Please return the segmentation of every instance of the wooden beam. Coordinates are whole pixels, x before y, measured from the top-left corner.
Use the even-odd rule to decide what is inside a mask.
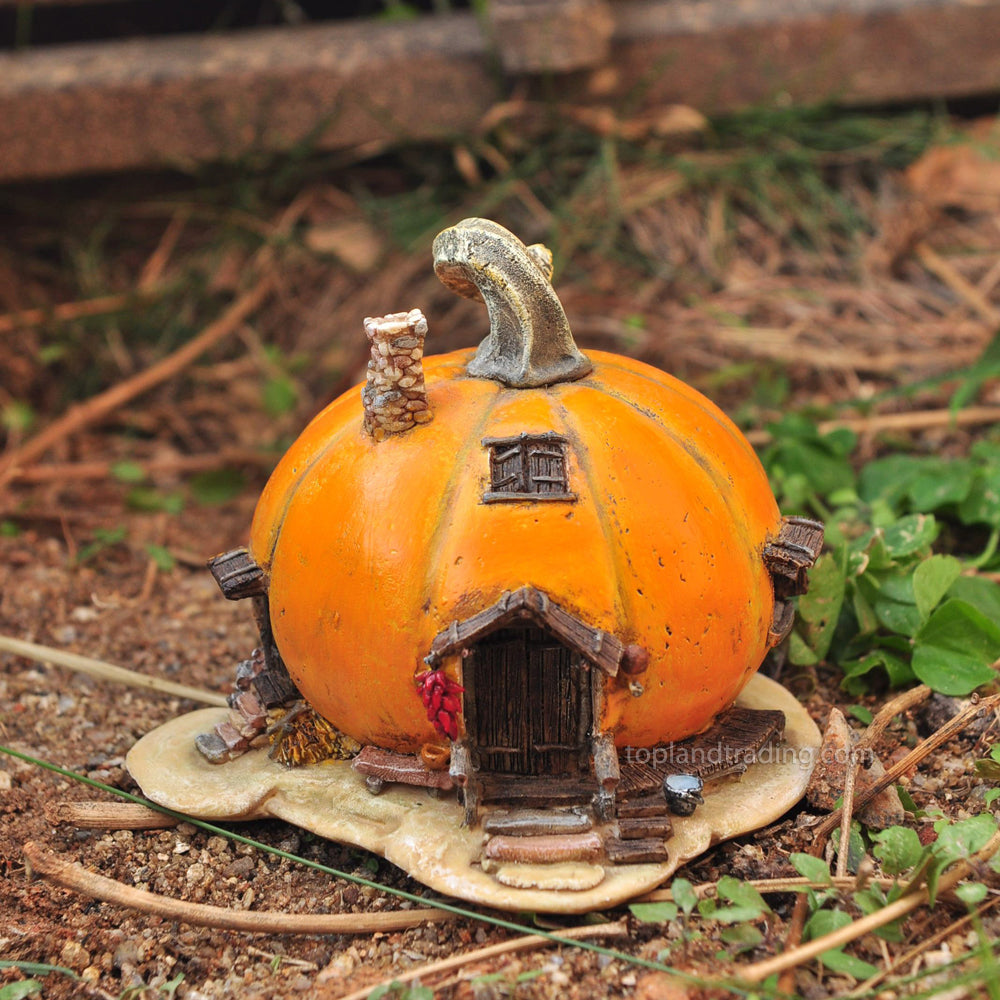
[[[507,89],[473,14],[456,12],[400,23],[372,22],[335,23],[201,35],[69,45],[0,54],[0,180],[58,177],[72,173],[172,167],[286,151],[299,146],[372,149],[404,141],[439,139],[469,131]],[[717,112],[780,99],[854,104],[995,93],[1000,75],[1000,0],[752,0],[620,0],[610,5],[615,21],[609,63],[595,71],[558,78],[552,91],[565,100],[612,102],[641,95],[639,109],[680,102]]]
[[[352,23],[241,31],[222,35],[183,36],[71,45],[0,54],[0,180],[53,177],[74,173],[170,167],[185,169],[200,161],[228,160],[292,149],[300,145],[345,148],[440,137],[469,130],[499,95],[477,24],[472,16],[450,15],[397,23]]]
[[[127,0],[0,0],[0,7],[23,6],[65,7],[85,5],[94,6],[119,2],[127,2]]]
[[[1000,2],[987,0],[971,4],[962,0],[760,0],[693,2],[689,0],[649,0],[614,5],[617,20],[614,39],[615,91],[620,94],[639,89],[646,105],[685,102],[705,111],[724,111],[780,99],[806,103],[832,101],[849,105],[996,93],[1000,79]]]

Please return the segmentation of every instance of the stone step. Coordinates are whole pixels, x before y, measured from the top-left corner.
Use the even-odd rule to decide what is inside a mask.
[[[636,840],[624,840],[617,838],[609,838],[604,845],[609,862],[616,864],[656,863],[667,861],[668,853],[663,840],[658,838],[651,838]]]
[[[587,832],[593,825],[591,817],[584,810],[579,812],[551,809],[497,809],[489,813],[484,820],[483,827],[487,834],[508,834],[524,836],[548,834],[573,833]]]
[[[642,816],[640,817],[622,818],[618,820],[619,834],[620,840],[638,840],[646,838],[656,838],[663,840],[669,837],[672,831],[671,819],[667,816]]]
[[[484,853],[486,858],[493,861],[504,861],[540,864],[569,861],[587,861],[596,859],[602,852],[602,842],[600,837],[594,830],[583,833],[572,833],[532,836],[515,836],[503,834],[492,836],[487,842]]]
[[[618,802],[616,811],[619,818],[647,817],[668,815],[668,808],[662,793],[656,795],[644,796],[629,800]]]
[[[570,891],[584,891],[594,888],[604,880],[606,874],[602,865],[575,861],[543,864],[498,863],[495,869],[490,872],[496,880],[502,884],[513,888]]]

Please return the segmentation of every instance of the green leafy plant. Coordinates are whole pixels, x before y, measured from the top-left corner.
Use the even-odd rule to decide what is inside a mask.
[[[28,403],[18,400],[11,400],[5,404],[0,412],[0,425],[7,431],[12,433],[23,434],[32,429],[37,419],[35,412]]]
[[[671,884],[671,893],[674,901],[664,901],[652,903],[632,903],[629,908],[631,913],[642,922],[656,923],[672,921],[682,913],[685,919],[691,916],[699,901],[690,881],[682,877],[676,877]]]
[[[845,689],[862,694],[872,677],[882,673],[893,687],[919,680],[946,695],[964,695],[996,679],[995,664],[1000,656],[1000,585],[974,572],[995,563],[1000,535],[1000,444],[990,440],[979,441],[965,458],[946,459],[936,456],[891,455],[867,464],[857,475],[850,461],[856,439],[849,430],[821,434],[809,420],[793,415],[773,427],[774,443],[761,454],[784,510],[814,513],[826,522],[829,547],[812,570],[810,591],[800,599],[798,623],[789,643],[789,658],[798,665],[833,662],[843,669]],[[960,544],[985,531],[985,546],[971,558],[965,558]]]
[[[92,540],[78,550],[76,560],[77,564],[82,565],[89,562],[113,547],[126,541],[127,533],[126,526],[120,526],[113,528],[104,528],[100,527],[93,529]]]
[[[20,981],[9,983],[0,988],[0,1000],[19,1000],[42,993],[43,985],[39,980],[33,979],[27,979]]]
[[[699,914],[704,918],[727,924],[732,924],[759,919],[771,914],[771,910],[758,891],[751,885],[729,876],[724,876],[717,882],[717,898],[702,899],[697,906]]]
[[[995,782],[999,785],[986,791],[985,804],[989,806],[1000,797],[1000,744],[994,744],[991,748],[988,757],[975,761],[975,768],[978,775],[987,780]]]
[[[696,909],[701,920],[724,925],[719,932],[720,941],[730,947],[720,952],[720,957],[725,958],[754,948],[763,941],[764,935],[754,923],[770,915],[772,911],[756,888],[749,884],[729,876],[723,876],[716,885],[716,896],[699,900],[690,882],[682,878],[675,878],[671,885],[673,901],[630,904],[630,911],[639,921],[653,923],[669,922],[683,914],[686,923]],[[700,936],[685,926],[685,938],[691,941]]]
[[[157,987],[158,992],[162,993],[171,1000],[175,997],[178,989],[184,980],[184,973],[177,973],[173,978]]]
[[[843,947],[828,950],[820,954],[819,959],[831,971],[861,979],[870,977],[878,971],[875,966],[845,951]],[[803,940],[806,941],[821,937],[849,925],[854,919],[847,911],[838,909],[818,909],[808,919],[803,929]]]
[[[138,485],[129,491],[126,498],[127,505],[134,510],[152,513],[162,511],[169,514],[180,514],[184,508],[184,497],[178,492],[165,492],[152,487]]]
[[[888,892],[876,885],[850,891],[850,901],[863,916],[877,912],[921,884],[926,884],[933,906],[939,876],[951,865],[974,854],[985,846],[998,828],[993,815],[985,813],[964,820],[954,821],[943,818],[933,825],[938,839],[924,847],[914,829],[898,826],[866,834],[859,825],[852,825],[852,853],[864,854],[866,841],[885,874],[895,879]],[[836,888],[826,861],[807,854],[794,853],[788,859],[798,873],[822,888],[805,887],[809,915],[803,930],[803,940],[819,938],[847,926],[855,919]],[[820,960],[831,971],[861,979],[870,977],[878,971],[875,966],[847,952],[842,947],[821,953]],[[988,888],[980,882],[966,881],[956,886],[955,893],[968,905],[974,905],[984,899]],[[888,941],[899,942],[903,940],[901,917],[878,928],[874,933]]]
[[[920,883],[926,883],[931,904],[935,902],[938,880],[943,871],[956,862],[968,858],[982,849],[997,831],[997,820],[991,813],[982,813],[959,821],[942,818],[934,823],[936,839],[926,846],[922,845],[915,831],[907,827],[895,826],[869,835],[873,845],[872,853],[878,860],[884,873],[895,878],[905,875],[905,884],[897,882],[885,900],[891,902]],[[956,892],[967,901],[983,895],[980,889],[968,888],[979,883],[966,882],[957,887]],[[995,867],[1000,863],[996,854],[992,863]]]
[[[169,572],[175,567],[176,562],[173,556],[166,547],[148,542],[144,547],[151,560],[155,563],[158,569],[163,572]]]
[[[433,1000],[434,993],[431,988],[423,986],[417,981],[411,984],[405,984],[395,980],[390,983],[376,986],[368,996],[368,1000],[382,1000],[386,998],[390,1000]]]
[[[199,473],[191,477],[189,484],[192,495],[198,504],[212,506],[223,504],[239,496],[246,487],[246,478],[239,470],[224,468]]]

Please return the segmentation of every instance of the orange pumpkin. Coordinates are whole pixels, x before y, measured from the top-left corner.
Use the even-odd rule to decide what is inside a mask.
[[[415,687],[414,677],[431,666],[443,669],[455,684],[468,683],[465,664],[487,632],[476,621],[522,622],[552,641],[553,608],[598,648],[604,640],[616,651],[609,665],[581,639],[574,645],[575,666],[600,678],[599,696],[586,693],[582,726],[621,745],[648,746],[697,733],[734,700],[775,639],[776,599],[764,549],[779,536],[782,520],[760,462],[739,429],[708,399],[673,377],[634,360],[593,351],[587,359],[574,348],[540,248],[527,248],[496,224],[469,220],[439,236],[435,244],[438,274],[458,292],[485,298],[494,325],[478,351],[466,350],[423,360],[426,405],[412,402],[410,430],[374,432],[359,389],[350,390],[316,417],[280,462],[259,502],[251,531],[251,555],[266,573],[271,625],[280,654],[307,701],[336,727],[362,743],[410,753],[441,737]],[[502,665],[489,682],[489,699],[479,679],[480,717],[505,705],[513,713],[564,675],[542,672],[522,684]],[[423,348],[411,346],[421,318],[415,313],[382,322],[403,336],[403,353],[418,363]],[[520,612],[503,595],[518,594]],[[389,361],[389,376],[405,382]],[[367,403],[382,391],[368,387]]]

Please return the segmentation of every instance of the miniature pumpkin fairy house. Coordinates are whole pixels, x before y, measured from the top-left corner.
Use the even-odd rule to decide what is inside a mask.
[[[309,763],[330,755],[353,757],[349,774],[371,792],[417,786],[458,795],[454,822],[482,848],[470,864],[524,869],[536,863],[594,866],[666,864],[672,827],[702,802],[702,781],[740,769],[786,726],[788,713],[736,704],[764,657],[791,629],[791,597],[802,591],[823,537],[820,524],[781,516],[755,452],[731,421],[700,393],[656,369],[619,356],[578,350],[551,281],[551,257],[543,246],[527,247],[496,223],[472,218],[440,234],[434,242],[435,271],[452,291],[486,301],[491,327],[478,349],[424,359],[425,319],[418,309],[364,321],[372,352],[366,385],[337,399],[314,419],[276,468],[257,506],[248,547],[217,557],[210,566],[227,597],[253,600],[262,647],[238,672],[233,713],[197,736],[202,768],[244,766],[236,757],[268,737],[284,761]],[[508,875],[505,885],[578,891],[596,875]],[[457,893],[503,905],[560,908],[543,902],[504,901],[467,887]],[[783,810],[802,794],[799,774],[793,796],[768,793]],[[800,744],[819,737],[797,716]],[[402,863],[421,879],[435,882],[419,864]]]

